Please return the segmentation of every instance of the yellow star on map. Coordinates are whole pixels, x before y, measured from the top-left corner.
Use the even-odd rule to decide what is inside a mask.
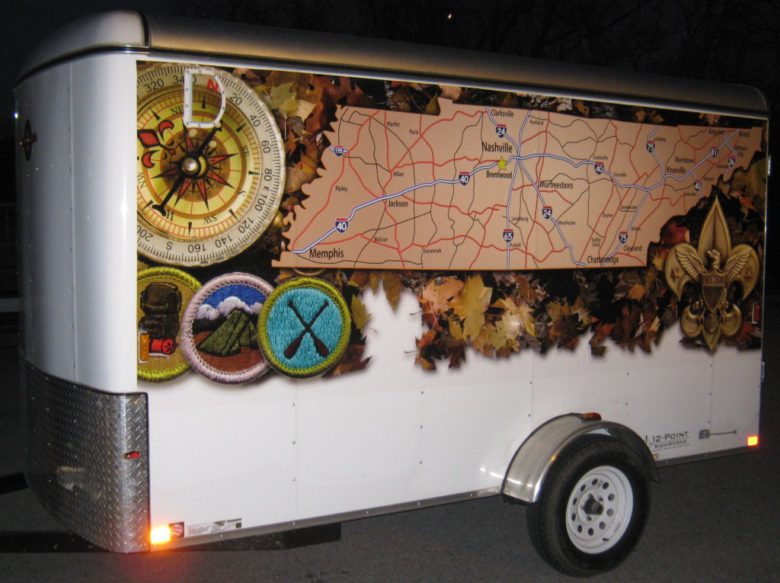
[[[499,171],[500,170],[505,170],[506,168],[506,161],[502,158],[500,158],[498,162]]]

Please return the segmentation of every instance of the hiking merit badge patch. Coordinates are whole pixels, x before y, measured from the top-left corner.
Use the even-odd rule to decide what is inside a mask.
[[[336,287],[320,279],[304,277],[288,281],[278,287],[267,299],[260,314],[258,327],[260,347],[269,365],[282,374],[298,378],[314,376],[326,371],[338,362],[346,349],[351,329],[351,317],[346,303]]]
[[[211,280],[205,284],[191,300],[184,313],[182,340],[184,353],[192,368],[208,378],[222,383],[235,384],[254,380],[266,372],[268,367],[258,347],[257,332],[258,315],[273,287],[263,279],[246,273],[230,273]]]
[[[137,374],[140,379],[150,381],[163,381],[171,379],[185,372],[190,367],[181,349],[181,323],[186,305],[200,287],[200,283],[185,272],[171,268],[158,267],[141,270],[137,276],[137,322],[138,326],[137,355]]]

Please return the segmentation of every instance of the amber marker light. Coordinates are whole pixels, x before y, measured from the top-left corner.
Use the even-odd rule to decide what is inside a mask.
[[[580,418],[584,421],[601,421],[602,419],[600,413],[596,412],[586,412],[579,415]]]
[[[751,435],[747,437],[747,446],[750,447],[754,447],[758,446],[759,442],[759,435]]]
[[[150,541],[152,545],[159,545],[168,543],[171,539],[171,528],[167,525],[163,525],[152,528],[150,535]]]

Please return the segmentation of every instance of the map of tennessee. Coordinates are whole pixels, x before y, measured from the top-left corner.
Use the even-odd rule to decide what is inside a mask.
[[[416,114],[355,107],[340,107],[328,138],[332,145],[323,153],[321,175],[303,189],[307,198],[287,233],[290,243],[276,264],[280,267],[455,270],[498,270],[645,266],[649,244],[659,238],[660,229],[672,216],[684,214],[720,180],[729,181],[735,169],[747,167],[761,143],[762,127],[739,129],[718,127],[656,125],[580,117],[554,112],[456,104],[441,98],[439,115]]]

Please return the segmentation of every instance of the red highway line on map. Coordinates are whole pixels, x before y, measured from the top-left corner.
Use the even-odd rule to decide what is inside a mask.
[[[349,166],[356,179],[367,193],[375,199],[379,199],[382,195],[374,193],[368,185],[364,182],[361,174],[355,167],[353,162],[356,158],[348,155]],[[384,212],[389,216],[391,220],[395,225],[395,231],[394,235],[397,243],[400,247],[400,243],[398,240],[397,229],[398,221],[394,215],[389,209],[386,202],[383,201]],[[383,125],[386,141],[386,143],[388,139],[386,121]],[[374,230],[382,228],[380,223]],[[372,116],[371,121],[376,121]],[[353,147],[357,146],[357,141]],[[331,190],[332,192],[333,185],[331,185]]]
[[[327,199],[320,209],[316,212],[294,240],[290,242],[290,248],[297,248],[297,242],[306,232],[313,223],[325,210],[327,208],[332,196],[334,187],[343,174],[345,169],[344,159],[342,159],[342,164],[341,171],[337,177],[332,182],[328,191]],[[348,151],[355,146],[356,146],[360,139],[360,134],[365,126],[369,123],[378,112],[377,110],[373,115],[366,115],[366,120],[361,124],[359,129],[358,129],[355,141]]]
[[[382,192],[386,195],[388,185],[392,180],[395,167],[391,167],[390,158],[390,136],[388,131],[387,122],[388,110],[385,110],[384,115],[383,133],[385,137],[386,159],[386,165],[388,169],[388,175],[387,179],[382,186]],[[386,200],[382,202],[383,206],[394,224],[393,231],[393,235],[396,245],[396,251],[398,252],[401,263],[401,268],[405,267],[405,263],[400,248],[401,245],[398,236],[398,220],[389,212]],[[405,154],[408,153],[411,157],[411,151],[401,142],[402,146],[404,146]]]
[[[435,173],[436,169],[435,158],[435,152],[433,147],[427,139],[426,137],[422,136],[422,139],[430,151],[431,155],[431,171],[433,180],[438,179]],[[406,167],[406,165],[398,167]],[[412,164],[413,167],[416,164]],[[454,158],[453,161],[454,164]]]
[[[470,236],[464,234],[446,238],[439,238],[425,245],[414,243],[404,249],[403,252],[407,252],[409,248],[414,247],[422,249],[426,249],[431,245],[463,239],[471,241],[481,250],[490,249],[506,253],[506,249],[492,244],[488,245],[481,245],[477,240]],[[537,262],[544,262],[552,255],[564,252],[567,248],[557,249],[552,248],[542,257],[536,257],[531,252],[519,247],[509,249],[512,253],[516,252],[521,253]],[[375,241],[365,236],[362,232],[348,239],[343,239],[339,241],[340,242],[361,238],[372,244],[384,247],[394,251],[398,251],[396,248],[385,243]],[[323,242],[322,244],[332,245],[338,242]]]
[[[587,238],[588,241],[592,238],[593,234],[596,230],[600,221],[603,216],[604,212],[615,194],[614,182],[610,190],[610,194],[601,210],[595,223],[591,229],[590,235]],[[587,251],[587,247],[586,245],[577,261],[583,262],[581,261]],[[586,172],[589,172],[589,169],[586,169]],[[592,183],[588,183],[592,186]]]
[[[374,194],[365,184],[362,179],[361,175],[357,172],[352,163],[352,159],[350,159],[350,167],[360,183],[369,194],[375,199],[379,198],[383,195]],[[384,208],[384,212],[388,215],[395,226],[395,231],[397,231],[398,222],[398,221],[388,206],[386,201],[381,201]],[[367,230],[373,230],[377,231],[384,228],[379,224],[376,228]],[[397,232],[395,234],[396,243],[400,246],[397,236]]]
[[[616,256],[622,256],[627,257],[636,261],[640,264],[644,264],[644,260],[641,258],[635,255],[625,252],[617,252],[613,255]]]
[[[363,180],[362,176],[355,167],[353,163],[356,158],[350,157],[348,159],[348,163],[351,170],[360,184],[363,188],[369,195],[375,199],[380,198],[382,195],[374,192]]]
[[[393,179],[393,172],[399,168],[399,163],[408,156],[411,157],[411,152],[421,139],[431,151],[433,167],[436,167],[435,153],[433,148],[425,136],[431,128],[437,124],[444,121],[452,121],[460,113],[469,118],[484,115],[480,110],[473,113],[475,114],[468,115],[463,112],[458,112],[449,118],[438,120],[424,129],[426,130],[419,129],[420,134],[413,144],[407,147],[402,142],[404,154],[399,159],[397,164],[391,167],[389,159],[389,137],[387,129],[387,113],[385,117],[384,131],[386,141],[387,163],[389,170],[388,180],[382,185],[385,192],[387,187]],[[399,249],[401,245],[398,236],[398,222],[388,210],[388,213],[396,224],[394,231],[394,236]],[[455,205],[441,205],[445,208],[455,209],[462,214],[469,216],[464,209],[459,208]],[[418,127],[421,128],[422,115],[420,118],[420,123]],[[409,200],[415,204],[422,204],[415,201]],[[456,157],[451,160],[454,164]],[[418,163],[410,162],[413,166]],[[432,179],[436,179],[435,172]],[[484,209],[478,215],[486,211]],[[403,258],[401,258],[402,263],[403,265]],[[387,207],[386,203],[382,203]],[[433,206],[433,201],[430,202]],[[450,163],[449,161],[444,163]],[[401,198],[407,198],[406,196]]]
[[[442,237],[434,240],[426,244],[412,243],[402,250],[405,252],[412,247],[424,249],[437,244],[445,242],[451,242],[460,239],[465,239],[471,241],[481,250],[487,249],[491,249],[502,252],[506,252],[506,248],[500,247],[493,244],[487,245],[482,244],[474,238],[468,235],[463,234],[452,237]],[[372,244],[382,246],[397,252],[398,249],[388,244],[376,241],[366,236],[365,233],[359,233],[350,237],[334,240],[322,241],[321,246],[342,244],[357,239],[363,239]],[[534,261],[543,262],[551,255],[564,252],[567,248],[555,249],[552,245],[549,251],[542,257],[537,257],[531,252],[519,247],[511,248],[509,252],[518,252],[531,257]]]
[[[664,200],[669,200],[670,206],[672,209],[677,204],[672,204],[671,199],[667,199],[665,197],[658,200],[652,200],[657,203],[653,209],[648,212],[643,220],[637,225],[637,229],[641,229],[645,222],[649,220],[661,207]]]
[[[420,136],[409,146],[404,148],[404,153],[399,159],[397,164],[391,167],[389,160],[389,138],[387,134],[387,109],[384,113],[385,122],[383,125],[386,138],[386,151],[389,176],[386,186],[392,178],[392,173],[405,158],[410,155],[411,151],[430,129],[440,123],[452,121],[460,115],[470,118],[484,115],[483,111],[476,111],[471,115],[461,111],[457,111],[451,116],[447,118],[442,118],[429,125],[425,129],[420,131]],[[295,247],[301,236],[305,233],[315,220],[327,207],[331,199],[334,187],[344,174],[345,169],[344,160],[342,160],[342,168],[340,173],[330,186],[326,201],[298,235],[295,240],[291,242],[291,247]],[[360,142],[360,135],[363,129],[379,113],[378,111],[371,115],[361,124],[356,136],[355,141],[347,150],[352,151]],[[379,197],[371,192],[361,180],[361,184],[374,199]],[[400,243],[397,238],[397,220],[388,212],[396,223],[395,234],[396,241],[400,248]],[[355,170],[350,158],[350,166],[357,177],[361,176]],[[465,212],[453,205],[459,212]],[[422,117],[420,116],[420,124],[421,128]],[[342,242],[350,239],[341,239]],[[426,142],[430,148],[430,144]]]
[[[680,195],[677,202],[675,202],[669,197],[663,195],[655,199],[651,191],[650,196],[650,200],[658,203],[654,209],[648,213],[642,221],[636,227],[641,228],[661,206],[661,203],[666,200],[669,202],[670,208],[674,208],[681,202],[685,203],[685,198],[683,194]],[[685,210],[685,205],[683,205],[683,210]]]
[[[413,200],[407,195],[403,195],[397,198],[405,199],[417,206],[434,206],[439,208],[452,209],[464,216],[472,218],[492,210],[499,210],[505,207],[504,205],[496,203],[496,204],[484,207],[480,210],[475,210],[467,211],[457,205],[451,204],[445,204],[437,202],[433,199],[429,200]],[[382,195],[375,195],[369,191],[369,193],[375,198],[381,198]],[[365,186],[361,180],[361,184]]]
[[[618,143],[616,128],[609,123],[607,127],[612,126],[614,133],[612,137],[614,137],[615,141],[612,152],[609,158],[609,171],[611,175],[613,171],[612,165],[615,161]],[[603,255],[603,249],[608,237],[606,235],[601,241],[599,248],[599,255]],[[617,190],[618,194],[620,190],[616,185],[614,179],[610,179],[611,185],[610,189],[613,194]],[[619,213],[617,211],[613,216],[605,231],[605,235],[609,234],[612,223]],[[581,262],[587,250],[587,244],[585,244],[584,248],[579,260]],[[609,243],[610,247],[614,244],[614,237],[610,237]],[[626,189],[626,197],[630,191],[636,189]],[[621,198],[621,205],[623,201]],[[593,231],[591,233],[592,236]]]
[[[520,144],[521,146],[527,142],[528,142],[534,139],[543,134],[548,134],[548,130],[547,129],[544,129],[540,130],[536,133],[522,140],[521,140]]]
[[[361,233],[357,236],[365,240],[370,244],[381,246],[391,250],[398,253],[400,262],[402,267],[405,267],[405,263],[402,254],[401,256],[402,251],[398,248],[388,244],[377,241],[366,236],[365,233]]]
[[[390,157],[390,144],[389,137],[387,129],[387,116],[388,110],[384,110],[384,116],[383,131],[385,139],[386,157],[386,166],[388,170],[389,177],[387,182],[383,186],[383,192],[392,176],[393,168],[391,168]]]
[[[488,226],[493,216],[494,212],[492,210],[489,216],[485,223],[482,227],[482,240],[478,246],[476,254],[469,266],[469,269],[471,269],[477,260],[484,249],[484,245],[488,230]]]
[[[554,248],[550,234],[536,219],[538,213],[539,197],[537,194],[540,172],[537,167],[537,173],[534,178],[534,182],[531,186],[534,190],[534,194],[533,198],[535,202],[535,206],[531,226],[526,237],[526,246],[530,246],[534,231],[537,225],[547,235],[551,248]],[[548,123],[543,131],[545,136],[544,149],[541,151],[546,151],[549,140],[549,121],[550,117],[548,111],[547,118]],[[524,267],[528,268],[528,256],[531,254],[526,254]],[[544,164],[544,158],[537,159],[537,166],[541,161],[543,170]],[[516,164],[522,164],[522,161],[517,160]],[[524,139],[521,143],[526,143]],[[520,174],[524,177],[524,172]],[[521,207],[522,209],[522,200]]]
[[[542,193],[553,194],[553,193],[566,203],[571,206],[573,203],[568,199],[561,194],[559,190],[555,189],[543,189],[539,188],[538,190]]]
[[[366,185],[362,178],[361,173],[357,171],[353,164],[354,158],[349,158],[349,164],[350,168],[355,176],[357,180],[370,196],[376,199],[380,198],[385,195],[375,193]],[[398,222],[397,220],[387,206],[386,200],[382,202],[385,209],[385,211],[390,217],[394,223]]]
[[[504,205],[497,203],[493,205],[485,207],[478,211],[476,210],[466,211],[455,205],[448,205],[431,201],[422,202],[418,201],[414,204],[421,206],[428,205],[448,209],[453,209],[463,216],[470,218],[475,218],[489,211],[494,211],[503,209]]]
[[[623,206],[630,194],[632,193],[632,200],[635,195],[636,187],[632,188],[626,188],[623,196],[620,195],[620,190],[617,188],[619,202],[618,207],[612,218],[608,222],[604,232],[607,234],[611,231],[612,225],[620,213],[620,207]],[[603,239],[599,249],[599,254],[601,254],[605,242]],[[611,189],[614,193],[616,189],[613,181]],[[610,246],[614,241],[615,240],[610,240]],[[625,213],[626,217],[629,213]]]
[[[426,160],[397,165],[396,169],[412,167],[419,165],[431,165],[435,167],[441,167],[447,164],[454,163],[460,161],[468,161],[476,164],[480,162],[485,162],[485,159],[476,158],[465,156],[461,156],[456,158],[451,158],[440,163],[437,163],[432,160]],[[430,144],[425,140],[424,141],[430,148]]]
[[[395,166],[393,166],[391,170],[395,170],[422,138],[426,135],[429,130],[440,123],[449,122],[453,120],[460,115],[469,118],[485,115],[483,111],[479,110],[471,114],[467,114],[461,111],[456,111],[455,114],[447,118],[442,118],[430,124],[426,127],[409,147],[404,149],[405,151],[404,155],[400,157]]]
[[[326,208],[330,202],[336,182],[340,180],[345,170],[344,163],[342,159],[342,170],[330,186],[325,204],[316,212],[291,244],[292,248],[296,247],[299,239],[303,236],[313,223]],[[457,111],[453,115],[447,118],[442,118],[426,127],[420,134],[413,144],[406,148],[403,156],[399,159],[399,163],[405,158],[425,134],[430,129],[438,124],[454,120],[457,116],[461,115],[470,118],[483,115],[483,111],[476,111],[472,114],[466,114],[465,112]],[[360,125],[355,140],[348,150],[349,151],[353,150],[360,142],[360,136],[364,127],[373,120],[380,111],[376,111],[370,115],[365,114],[367,119]],[[387,120],[387,110],[384,110],[384,116],[385,122],[383,126],[387,134],[386,118]],[[392,179],[392,172],[397,167],[391,167],[389,174]],[[388,167],[389,165],[389,147],[387,153]],[[367,189],[370,194],[370,189]],[[357,172],[354,173],[359,176]],[[378,197],[372,194],[376,198]]]
[[[419,120],[418,127],[418,134],[428,148],[431,158],[430,156],[431,171],[433,180],[437,179],[435,172],[437,164],[436,163],[435,149],[432,145],[428,140],[426,136],[427,128],[423,132],[422,126],[422,122],[423,116],[419,114],[418,119]],[[399,165],[398,168],[405,167],[407,165]],[[453,165],[456,159],[452,159]]]
[[[387,126],[388,112],[384,111],[384,127],[387,165],[390,171],[383,188],[384,191],[393,178],[393,173],[397,168],[421,165],[432,165],[434,180],[436,167],[464,160],[477,163],[484,160],[464,156],[437,163],[434,149],[426,137],[427,132],[438,124],[453,120],[459,115],[471,118],[484,115],[484,112],[476,111],[472,114],[458,111],[447,119],[439,119],[422,130],[422,116],[418,117],[419,136],[411,146],[407,147],[402,143],[403,153],[394,166],[390,166],[390,138]],[[648,187],[643,190],[637,188],[639,179],[645,178],[645,184],[655,172],[664,170],[658,164],[654,165],[652,174],[639,173],[634,163],[633,156],[636,150],[636,144],[645,124],[640,125],[635,135],[633,145],[619,140],[617,128],[613,121],[608,122],[614,133],[609,139],[615,140],[610,161],[614,162],[618,145],[624,145],[629,146],[629,162],[637,177],[632,188],[625,188],[626,192],[623,196],[617,195],[622,206],[630,195],[632,199],[636,197],[637,191],[641,191],[655,204],[653,209],[645,216],[637,228],[641,228],[647,220],[661,208],[663,202],[667,201],[672,208],[685,201],[684,195],[678,195],[676,202],[669,196],[665,192],[669,182],[664,180],[661,194],[658,198]],[[484,249],[494,249],[505,253],[507,248],[502,248],[492,245],[485,246],[484,242],[488,231],[487,227],[494,217],[494,213],[502,207],[494,204],[479,211],[467,211],[453,204],[445,205],[435,202],[432,197],[431,202],[415,202],[405,195],[402,197],[418,205],[427,204],[438,207],[453,209],[464,216],[475,217],[490,212],[488,218],[483,227],[483,235],[481,243],[471,236],[461,235],[450,238],[440,238],[425,245],[421,245],[413,242],[402,251],[398,235],[399,224],[397,220],[388,209],[384,202],[386,212],[395,223],[394,228],[396,247],[374,241],[363,234],[354,235],[366,239],[370,242],[398,251],[402,266],[404,262],[402,253],[412,247],[425,247],[435,243],[446,241],[453,241],[460,238],[467,239],[477,244],[479,251],[471,263],[472,267]],[[525,265],[528,266],[528,256],[532,257],[536,261],[544,261],[550,254],[563,252],[566,248],[555,251],[550,234],[545,226],[534,218],[528,236],[528,243],[530,243],[533,232],[537,226],[544,231],[548,238],[551,250],[544,258],[538,259],[531,253],[520,248],[512,248],[508,251],[522,251],[526,257]],[[411,156],[412,151],[421,139],[431,152],[431,160],[412,162],[401,165],[402,161]],[[674,155],[680,143],[696,152],[712,146],[712,142],[716,142],[722,135],[713,135],[705,143],[698,147],[694,147],[690,142],[682,137],[680,125],[677,128],[680,140],[673,150],[670,156]],[[345,171],[345,166],[342,160],[342,167],[340,173],[331,185],[325,205],[316,213],[296,239],[306,232],[313,222],[328,205],[331,199],[335,185],[343,176]],[[615,180],[611,183],[611,193],[594,226],[591,230],[591,237],[595,231],[604,212],[614,196],[616,189],[620,191]],[[726,154],[726,150],[719,148],[718,157],[706,159],[710,166],[703,176],[708,176],[713,168],[718,168],[718,164]],[[357,133],[355,142],[350,150],[356,147],[360,143],[362,131],[366,124],[375,120],[376,112],[360,125]],[[549,140],[549,130],[543,130],[522,140],[521,144],[525,143],[537,138],[541,134],[545,134],[545,144],[542,151],[546,151]],[[366,192],[376,199],[380,196],[373,193],[365,184],[350,159],[350,168],[355,175]],[[535,178],[537,184],[545,166],[545,157],[539,157],[536,163]],[[544,190],[538,192],[554,193],[568,204],[574,204],[554,189]],[[639,262],[639,258],[624,252],[616,252],[615,255],[627,256]],[[521,184],[517,189],[512,185],[511,191],[521,190],[534,186]],[[534,217],[538,214],[539,198],[535,196]],[[619,213],[617,211],[607,226],[607,233],[611,228],[613,223]],[[336,244],[351,240],[353,237],[329,243]],[[511,210],[508,206],[506,212],[508,216]],[[521,160],[517,160],[516,164],[521,164]],[[550,115],[548,111],[547,117],[549,122]],[[606,244],[606,239],[602,245]],[[580,260],[584,255],[584,250]]]
[[[624,202],[629,193],[638,189],[634,186],[633,188],[625,188],[626,193],[624,197],[620,197],[620,194],[617,195],[620,200],[618,208],[609,222],[604,232],[605,234],[599,247],[599,254],[602,255],[604,246],[609,239],[609,248],[614,244],[614,237],[610,236],[611,228],[616,217],[618,216],[620,207]],[[616,155],[618,142],[617,133],[617,128],[613,125],[615,141],[615,145],[610,160],[611,163],[614,162]],[[610,197],[610,201],[616,189],[620,191],[612,178],[611,180],[612,184]],[[581,262],[587,250],[587,246],[583,251],[579,259]],[[591,237],[599,222],[598,219],[591,232]],[[606,205],[599,216],[600,218],[602,216]],[[610,163],[610,175],[612,173],[612,167]],[[637,185],[636,181],[631,184]],[[628,212],[624,218],[624,219],[628,216]]]
[[[518,185],[519,186],[512,188],[513,192],[517,192],[521,191],[525,189],[529,189],[533,190],[533,185],[531,184],[524,184],[522,183]],[[524,177],[524,173],[522,176]]]
[[[422,131],[420,135],[415,141],[413,145],[409,147],[404,147],[405,153],[399,160],[403,160],[421,139],[431,151],[432,157],[432,161],[415,162],[411,162],[402,166],[396,165],[390,168],[390,173],[388,178],[383,187],[383,190],[387,191],[387,186],[392,181],[393,177],[392,172],[401,167],[414,166],[418,164],[432,164],[435,169],[436,163],[433,148],[427,139],[425,135],[431,127],[436,124],[432,124]],[[432,199],[430,203],[415,201],[405,195],[400,198],[404,198],[417,205],[424,204],[429,204],[440,207],[453,209],[465,216],[471,216],[471,214],[456,205],[443,205],[439,203],[434,203]],[[466,159],[477,162],[484,162],[484,160],[470,158],[462,155],[461,157],[448,160],[438,165],[453,163],[457,160]],[[491,209],[488,207],[476,213],[478,215]],[[397,227],[396,230],[396,242],[400,248],[401,244],[397,236]],[[386,124],[384,130],[385,130],[386,140],[389,140]],[[392,214],[388,210],[388,213],[395,222],[398,222]],[[422,116],[420,116],[420,127],[422,127]],[[355,173],[359,179],[359,174],[355,171]],[[436,177],[434,172],[433,178],[435,181]],[[474,117],[476,114],[466,117]],[[453,115],[450,120],[455,119]],[[365,189],[365,184],[361,183]],[[376,195],[374,198],[378,198]]]
[[[677,132],[680,139],[677,144],[678,145],[681,143],[685,144],[685,145],[695,151],[699,150],[706,146],[709,142],[709,140],[702,146],[698,148],[692,145],[689,140],[694,138],[700,135],[707,135],[707,127],[702,127],[702,130],[691,136],[687,139],[683,136],[682,131],[682,126],[677,126]]]
[[[633,156],[634,152],[636,152],[637,142],[641,133],[645,126],[645,124],[638,124],[636,135],[634,136],[634,140],[633,144],[626,144],[629,148],[628,159],[637,179],[643,174],[639,172],[634,163]]]

